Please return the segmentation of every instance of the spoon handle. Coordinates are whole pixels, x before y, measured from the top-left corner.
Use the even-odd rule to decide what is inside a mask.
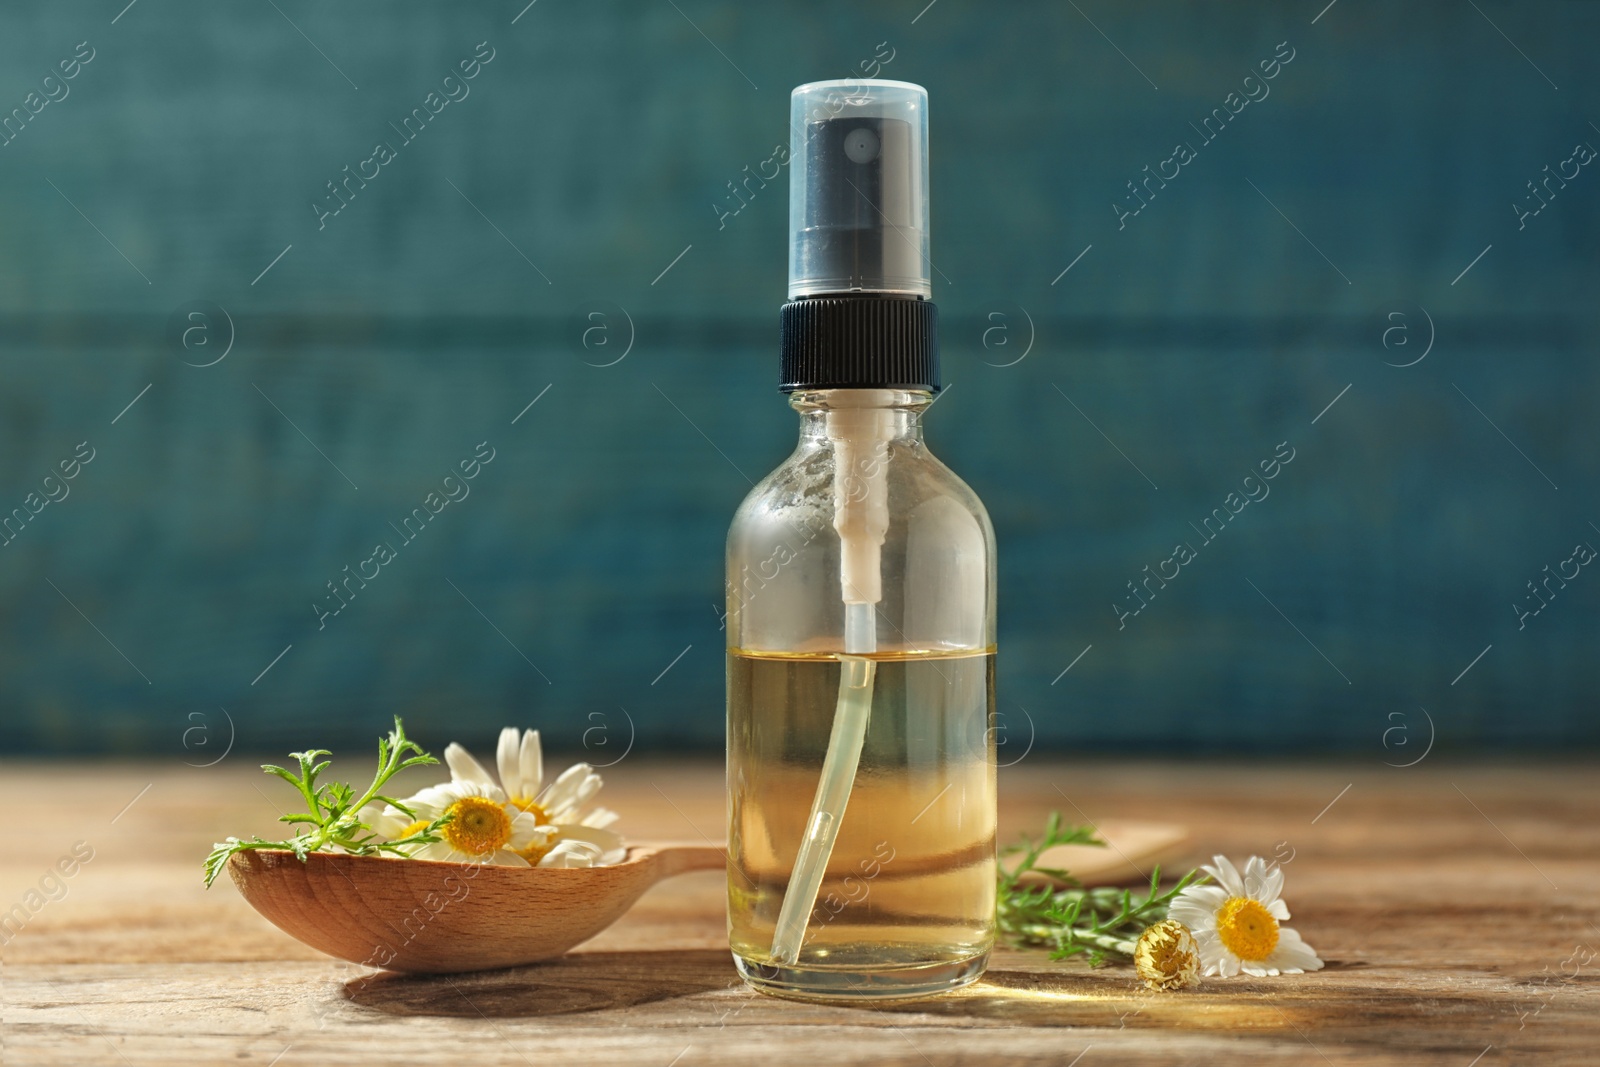
[[[681,873],[705,870],[723,870],[727,861],[726,845],[718,845],[686,843],[656,845],[656,850],[662,878],[671,877]]]

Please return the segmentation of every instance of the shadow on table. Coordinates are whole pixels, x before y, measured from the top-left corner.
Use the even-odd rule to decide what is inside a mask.
[[[580,1014],[666,1002],[712,992],[725,992],[753,1006],[771,1007],[799,1020],[813,1014],[861,1011],[962,1017],[1032,1025],[1118,1025],[1119,1015],[1137,1013],[1148,997],[1139,994],[1127,973],[1094,972],[1051,975],[992,969],[983,981],[958,992],[931,999],[864,1003],[855,1006],[770,1000],[743,987],[725,950],[650,951],[578,953],[545,963],[494,971],[449,975],[409,975],[381,973],[346,982],[343,993],[356,1006],[388,1015],[508,1018]]]
[[[561,1015],[637,1006],[716,990],[736,989],[740,983],[727,950],[653,951],[578,953],[545,963],[496,971],[449,975],[407,975],[384,973],[345,982],[344,995],[357,1006],[390,1015],[510,1018]]]
[[[746,1021],[770,1020],[769,1010],[782,1012],[790,1021],[837,1020],[840,1012],[932,1016],[1013,1026],[1283,1030],[1335,1026],[1353,1010],[1373,1015],[1412,1014],[1415,1006],[1402,1002],[1387,1003],[1364,986],[1301,988],[1279,980],[1234,978],[1180,994],[1158,994],[1143,990],[1126,967],[1054,972],[992,968],[979,983],[943,996],[914,1001],[888,1001],[850,1005],[802,1003],[767,999],[743,987],[725,950],[660,950],[652,951],[575,953],[547,963],[496,971],[451,975],[376,974],[345,983],[344,996],[357,1007],[387,1015],[510,1018],[579,1014],[668,1002],[708,993],[727,993],[738,1005],[730,1013],[755,1008]]]

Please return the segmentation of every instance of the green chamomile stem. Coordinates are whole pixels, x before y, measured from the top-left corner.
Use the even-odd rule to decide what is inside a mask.
[[[349,806],[348,812],[358,812],[369,803],[381,790],[387,782],[397,771],[395,764],[397,760],[398,746],[395,753],[391,753],[388,764],[380,768],[379,773],[371,786],[359,800]]]
[[[1056,927],[1040,924],[1024,924],[1016,928],[1019,934],[1031,940],[1055,944],[1059,936],[1074,942],[1082,943],[1132,957],[1137,942],[1118,938],[1108,934],[1097,933],[1064,927]]]
[[[1135,953],[1136,941],[1121,939],[1110,935],[1094,933],[1078,932],[1074,934],[1076,940],[1094,945],[1098,947],[1130,957]]]
[[[402,724],[397,716],[394,730],[391,736],[392,742],[386,753],[386,759],[369,789],[359,800],[349,806],[348,811],[355,814],[377,797],[390,779],[401,770],[414,764],[432,764],[437,762],[405,737]],[[417,753],[415,757],[406,760],[405,755],[408,750]]]
[[[405,736],[402,721],[396,716],[393,730],[387,738],[380,738],[378,772],[370,787],[353,803],[351,787],[340,783],[315,787],[315,777],[330,764],[317,760],[332,754],[322,749],[291,753],[299,765],[300,775],[271,764],[262,768],[292,784],[306,802],[307,816],[282,820],[315,827],[284,841],[265,842],[259,838],[248,842],[234,840],[217,846],[208,857],[205,865],[206,883],[209,887],[232,855],[251,850],[288,848],[301,857],[334,845],[361,854],[388,851],[403,855],[396,844],[433,841],[436,830],[449,820],[437,820],[426,830],[399,843],[377,841],[360,818],[361,809],[376,799],[394,803],[381,793],[388,781],[406,768],[438,762]]]
[[[301,774],[292,780],[295,787],[306,803],[310,813],[320,818],[321,810],[314,793],[309,786],[308,781],[310,764],[303,758],[299,760]]]

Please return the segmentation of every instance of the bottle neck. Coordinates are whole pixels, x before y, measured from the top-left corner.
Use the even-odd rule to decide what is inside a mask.
[[[841,424],[868,417],[880,428],[876,436],[885,441],[922,443],[923,438],[922,415],[935,400],[931,392],[919,390],[841,388],[799,391],[790,394],[790,404],[800,415],[800,438],[802,443],[812,442],[819,443],[838,437]]]

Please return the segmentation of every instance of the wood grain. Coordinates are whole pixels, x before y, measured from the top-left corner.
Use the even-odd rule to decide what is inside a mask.
[[[1448,1067],[1600,1063],[1600,957],[1600,867],[1600,798],[1594,764],[1451,765],[1438,753],[1418,767],[1028,761],[1002,773],[1002,839],[1039,828],[1052,808],[1069,820],[1181,822],[1191,829],[1185,865],[1217,853],[1279,857],[1295,926],[1329,963],[1322,973],[1276,979],[1210,980],[1196,993],[1147,995],[1123,966],[1095,970],[1016,949],[997,952],[988,977],[973,988],[930,1001],[854,1008],[781,1002],[744,991],[727,958],[722,874],[694,872],[653,887],[620,921],[567,956],[544,964],[470,975],[399,976],[327,958],[282,934],[225,884],[201,889],[199,860],[222,835],[268,830],[286,796],[240,758],[203,772],[179,766],[0,764],[0,803],[9,819],[0,908],[22,900],[79,840],[94,851],[34,913],[4,950],[3,1061],[8,1065],[279,1064],[676,1064],[1072,1064],[1244,1064],[1415,1064]],[[633,839],[720,839],[724,806],[720,766],[634,759],[608,770],[605,798]]]
[[[525,965],[557,957],[611,925],[659,880],[691,871],[725,870],[727,852],[719,846],[662,844],[630,847],[626,859],[615,865],[591,868],[521,868],[317,853],[300,860],[285,850],[254,850],[234,855],[227,866],[233,884],[257,911],[289,935],[329,955],[366,966],[407,973],[458,973]]]

